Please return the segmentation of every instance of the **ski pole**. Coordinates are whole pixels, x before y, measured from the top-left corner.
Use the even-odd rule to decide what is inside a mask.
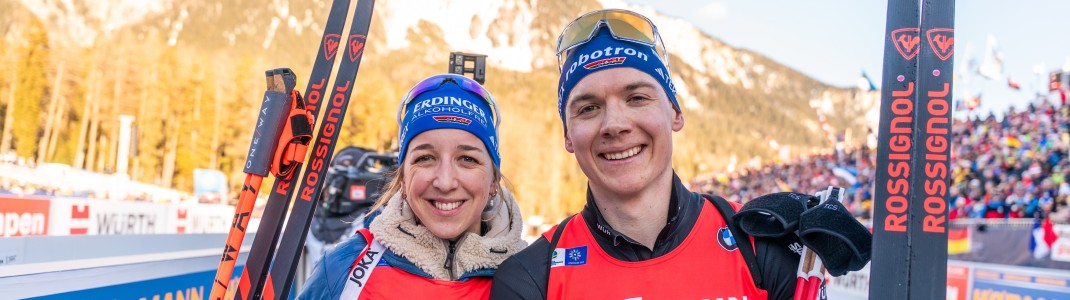
[[[820,299],[820,293],[825,277],[825,269],[821,260],[816,253],[808,247],[804,246],[797,272],[797,276],[796,289],[792,300],[809,300]],[[819,206],[829,201],[839,201],[845,197],[846,191],[841,188],[830,186],[825,190],[817,193],[816,196],[820,199],[817,205]]]
[[[812,300],[817,299],[810,295],[815,293],[810,289],[814,289],[813,281],[817,282],[816,290],[820,288],[820,279],[814,280],[813,276],[814,270],[819,268],[815,265],[819,263],[815,252],[808,248],[804,247],[803,254],[800,258],[800,262],[797,272],[796,287],[793,300]]]
[[[244,171],[247,176],[236,206],[236,210],[217,272],[214,284],[211,290],[209,299],[217,300],[225,297],[240,250],[257,196],[263,180],[267,175],[275,155],[275,151],[286,123],[285,118],[289,116],[292,98],[289,92],[293,89],[295,79],[292,71],[288,69],[274,69],[266,72],[267,89],[264,96],[248,154]]]
[[[291,89],[290,107],[271,163],[270,172],[276,179],[264,209],[259,227],[240,279],[238,289],[235,293],[235,299],[261,299],[260,293],[264,285],[271,285],[270,281],[264,281],[279,238],[278,231],[281,227],[292,192],[291,181],[305,159],[309,143],[312,138],[313,114],[299,92]],[[282,197],[277,196],[280,190],[286,190]]]

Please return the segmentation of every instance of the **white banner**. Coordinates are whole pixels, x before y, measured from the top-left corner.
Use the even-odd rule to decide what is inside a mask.
[[[208,205],[200,204],[198,205],[173,205],[171,208],[174,219],[173,227],[176,233],[227,233],[235,211],[234,207],[223,205]]]
[[[54,198],[52,202],[51,213],[53,217],[50,226],[50,235],[98,235],[121,234],[147,234],[176,233],[173,221],[169,216],[170,206],[153,203],[133,202],[118,202],[69,198]]]
[[[54,198],[51,203],[50,214],[49,235],[96,235],[119,234],[158,234],[181,233],[226,233],[234,211],[233,207],[222,205],[201,205],[197,204],[181,205],[135,202],[114,202],[102,200],[93,200],[70,198]]]

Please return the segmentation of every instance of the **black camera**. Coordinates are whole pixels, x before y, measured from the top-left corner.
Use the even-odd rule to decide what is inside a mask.
[[[481,84],[485,83],[486,56],[488,55],[458,52],[451,52],[449,62],[449,73],[464,75],[468,74],[472,74],[472,79]]]

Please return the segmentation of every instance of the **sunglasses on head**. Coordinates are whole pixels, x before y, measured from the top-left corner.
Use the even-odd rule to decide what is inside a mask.
[[[584,14],[567,25],[559,36],[556,51],[560,71],[570,51],[588,42],[593,38],[600,27],[604,25],[609,29],[612,36],[617,39],[643,44],[653,47],[664,64],[668,65],[668,59],[664,44],[656,27],[648,18],[635,12],[619,9],[605,9]]]
[[[455,84],[463,90],[473,93],[479,96],[488,103],[492,111],[493,122],[496,130],[500,122],[500,115],[495,98],[481,85],[477,82],[467,77],[456,74],[440,74],[426,78],[415,85],[406,95],[402,101],[397,114],[397,121],[400,125],[407,111],[405,107],[418,96],[424,93],[436,90],[447,84]]]

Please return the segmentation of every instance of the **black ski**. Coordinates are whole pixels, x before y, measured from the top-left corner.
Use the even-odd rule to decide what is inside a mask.
[[[890,0],[888,8],[880,123],[878,138],[873,228],[874,234],[869,295],[871,299],[940,299],[946,297],[947,235],[948,192],[950,177],[951,94],[954,44],[954,0],[925,0],[919,5],[920,0]]]
[[[358,0],[346,44],[345,55],[333,82],[334,86],[330,98],[324,100],[329,103],[320,119],[320,125],[314,138],[308,165],[300,176],[300,186],[296,191],[296,199],[286,223],[286,227],[278,246],[276,258],[270,271],[270,283],[263,291],[264,298],[282,299],[289,295],[295,272],[323,185],[321,181],[326,175],[328,165],[332,158],[339,131],[341,129],[363,53],[373,13],[374,0]]]
[[[920,51],[918,59],[916,117],[912,170],[916,173],[911,185],[909,234],[910,240],[909,299],[942,299],[946,297],[946,285],[948,250],[948,202],[951,173],[950,158],[952,119],[952,98],[954,38],[954,14],[955,0],[923,0],[920,30]]]
[[[919,0],[889,0],[888,4],[883,66],[881,106],[878,132],[873,219],[873,250],[871,263],[869,299],[908,299],[910,280],[910,236],[909,207],[914,204],[910,199],[912,177],[920,171],[913,168],[911,163],[914,157],[914,122],[917,94],[917,57],[922,44],[919,33],[920,13]]]
[[[247,259],[235,299],[260,299],[260,293],[264,289],[266,277],[275,253],[275,249],[294,188],[293,181],[295,173],[287,177],[276,176],[256,234]],[[334,0],[328,16],[321,41],[305,92],[305,107],[314,117],[320,106],[322,97],[325,93],[328,80],[333,70],[335,57],[341,47],[340,36],[344,28],[349,12],[350,0]],[[290,170],[294,173],[301,168],[302,164],[298,163]]]

